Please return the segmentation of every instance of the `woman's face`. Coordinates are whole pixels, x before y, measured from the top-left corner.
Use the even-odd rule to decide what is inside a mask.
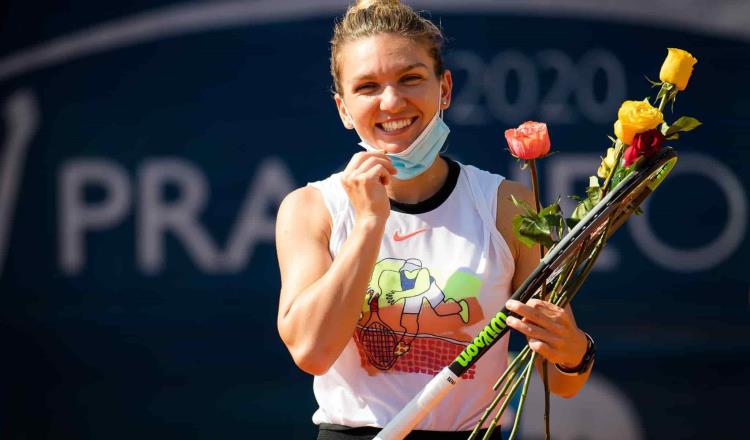
[[[336,94],[335,99],[342,121],[348,129],[354,128],[367,143],[388,153],[397,153],[406,149],[422,131],[434,116],[439,106],[443,109],[449,106],[452,83],[450,72],[446,71],[440,79],[435,75],[434,62],[423,44],[395,34],[379,34],[350,42],[343,46],[339,54],[339,68],[341,95]]]

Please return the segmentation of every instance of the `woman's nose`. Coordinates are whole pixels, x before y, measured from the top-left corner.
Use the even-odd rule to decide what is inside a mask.
[[[387,112],[394,113],[400,111],[405,105],[405,101],[403,97],[397,88],[392,86],[385,87],[381,96],[380,105],[380,109]]]

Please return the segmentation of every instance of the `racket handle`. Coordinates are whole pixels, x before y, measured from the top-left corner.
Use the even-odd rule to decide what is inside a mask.
[[[428,383],[380,432],[373,440],[401,440],[407,436],[412,430],[445,396],[460,379],[447,366],[441,372],[431,379]]]

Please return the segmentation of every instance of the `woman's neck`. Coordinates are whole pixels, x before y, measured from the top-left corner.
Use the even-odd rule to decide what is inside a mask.
[[[413,204],[418,203],[427,199],[439,191],[445,182],[448,174],[448,164],[442,157],[438,156],[431,166],[426,171],[412,179],[406,180],[391,179],[390,184],[386,186],[386,190],[390,199],[404,203]]]

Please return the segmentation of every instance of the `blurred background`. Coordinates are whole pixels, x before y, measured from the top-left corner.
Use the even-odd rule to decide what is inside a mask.
[[[183,1],[150,0],[37,2],[5,0],[0,8],[0,439],[80,438],[314,438],[312,378],[297,369],[275,331],[279,278],[274,246],[274,221],[278,203],[290,190],[338,171],[358,149],[356,135],[342,128],[331,98],[327,45],[335,18],[343,13],[348,2],[331,0]],[[530,118],[548,123],[556,153],[540,165],[547,203],[559,195],[580,194],[605,151],[620,102],[655,94],[644,77],[656,79],[668,46],[687,49],[699,59],[687,91],[679,96],[674,114],[695,116],[706,124],[674,143],[682,159],[640,215],[618,232],[575,303],[578,324],[596,338],[599,350],[593,379],[577,399],[553,401],[553,434],[559,439],[745,438],[750,347],[750,255],[747,230],[750,181],[750,2],[726,0],[627,1],[565,0],[547,1],[405,1],[429,12],[448,35],[447,62],[456,82],[453,104],[445,116],[452,131],[446,155],[510,177],[523,176],[505,149],[502,131]],[[542,439],[541,394],[533,392],[522,434],[525,439]]]

